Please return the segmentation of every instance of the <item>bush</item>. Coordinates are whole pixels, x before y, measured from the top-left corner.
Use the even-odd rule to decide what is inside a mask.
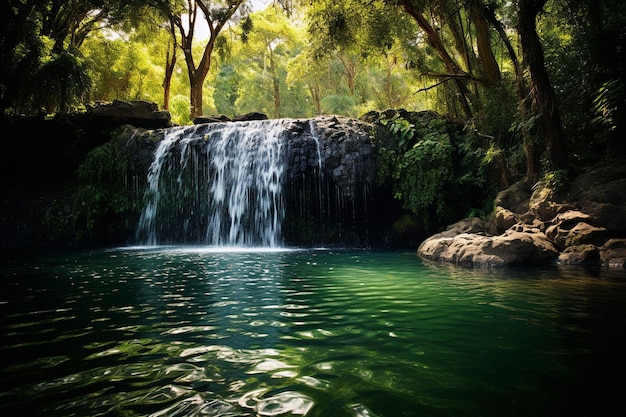
[[[83,164],[79,167],[78,174],[80,184],[74,196],[75,227],[78,241],[93,243],[116,241],[127,235],[126,230],[130,225],[126,224],[129,218],[134,218],[127,214],[136,208],[136,204],[129,198],[127,179],[128,160],[121,150],[117,140],[113,140],[88,152]]]
[[[484,159],[482,151],[473,145],[473,137],[463,132],[458,126],[439,118],[426,122],[410,121],[396,114],[392,118],[384,117],[379,120],[380,124],[386,127],[387,137],[379,141],[379,166],[378,179],[379,183],[391,186],[395,197],[400,200],[403,208],[415,214],[425,229],[435,229],[439,226],[460,219],[471,209],[485,205],[486,192],[482,189],[486,181],[484,169]]]

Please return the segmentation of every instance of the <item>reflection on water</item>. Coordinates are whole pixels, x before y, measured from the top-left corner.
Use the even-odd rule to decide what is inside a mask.
[[[511,416],[597,416],[616,408],[626,411],[622,398],[626,323],[626,277],[623,273],[578,269],[469,270],[420,262],[413,253],[283,250],[259,251],[172,247],[168,248],[124,248],[102,251],[33,256],[4,255],[1,271],[0,301],[2,348],[0,407],[1,415],[94,416],[99,415],[150,416]]]

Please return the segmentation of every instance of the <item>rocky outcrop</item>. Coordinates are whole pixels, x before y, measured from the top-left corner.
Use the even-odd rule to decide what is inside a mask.
[[[84,117],[91,122],[105,123],[111,126],[118,126],[126,124],[130,124],[134,126],[152,129],[159,128],[163,128],[171,126],[171,116],[168,110],[160,111],[156,103],[141,100],[129,101],[115,100],[112,102],[98,102],[88,106]]]
[[[488,235],[486,223],[479,219],[475,218],[469,220],[472,224],[469,233],[464,231],[468,229],[468,219],[462,221],[452,225],[445,231],[435,235],[423,242],[417,252],[426,259],[452,263],[467,267],[480,266],[493,267],[510,265],[547,262],[556,258],[558,251],[546,236],[538,231],[523,228],[519,230],[513,227],[496,236]]]
[[[418,249],[418,254],[426,259],[453,263],[465,266],[499,266],[556,262],[565,265],[593,265],[622,268],[626,268],[626,160],[617,160],[581,174],[569,184],[565,190],[556,190],[543,183],[537,184],[532,190],[522,181],[500,193],[494,201],[495,209],[486,222],[476,218],[467,219],[450,226],[446,231],[433,236],[423,242]]]

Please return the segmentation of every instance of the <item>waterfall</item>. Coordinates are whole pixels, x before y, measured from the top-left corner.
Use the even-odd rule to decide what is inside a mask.
[[[133,243],[144,245],[191,244],[196,245],[257,247],[354,245],[367,247],[369,236],[367,228],[374,213],[367,207],[375,200],[369,191],[376,178],[376,163],[374,149],[365,129],[359,122],[331,117],[320,117],[313,119],[286,119],[205,124],[167,129],[137,136],[135,148],[150,152],[151,159],[135,158],[143,162],[134,169],[145,172],[145,191]]]
[[[148,173],[146,194],[144,198],[144,205],[136,232],[136,242],[149,245],[180,243],[225,246],[251,246],[276,247],[281,245],[281,227],[284,214],[284,205],[282,194],[285,160],[283,149],[284,120],[222,123],[168,129],[158,146]]]

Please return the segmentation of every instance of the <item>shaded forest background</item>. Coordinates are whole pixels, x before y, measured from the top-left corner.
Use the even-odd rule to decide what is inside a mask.
[[[464,122],[484,134],[484,147],[492,153],[505,152],[508,167],[515,175],[530,158],[540,161],[541,153],[561,144],[544,145],[542,136],[555,136],[548,118],[562,125],[563,132],[555,133],[569,143],[573,158],[596,157],[620,144],[615,134],[624,124],[626,7],[620,0],[527,0],[486,2],[479,0],[412,0],[282,1],[108,0],[15,0],[2,2],[0,33],[0,109],[5,114],[59,113],[82,110],[88,102],[139,99],[155,102],[172,113],[174,122],[185,125],[201,114],[240,114],[258,110],[272,117],[308,117],[319,114],[361,115],[367,111],[394,108],[436,111]],[[547,155],[557,169],[566,168],[563,158]],[[535,177],[541,167],[527,167]],[[526,154],[520,151],[526,139]]]
[[[624,137],[626,90],[626,4],[621,0],[399,0],[272,0],[130,0],[5,0],[0,3],[0,109],[3,119],[35,117],[46,119],[83,112],[94,103],[118,100],[147,100],[170,112],[175,124],[190,124],[198,115],[236,115],[259,111],[273,118],[337,114],[359,117],[373,110],[405,109],[411,112],[434,111],[463,131],[450,136],[442,123],[420,126],[403,112],[381,113],[374,121],[386,127],[395,140],[393,147],[381,150],[383,180],[390,181],[404,208],[414,213],[440,211],[452,203],[441,199],[444,188],[488,187],[493,193],[524,177],[530,185],[540,180],[565,181],[581,167],[621,155],[626,149]],[[448,170],[436,161],[445,161],[456,168]],[[489,211],[489,202],[475,212]]]

